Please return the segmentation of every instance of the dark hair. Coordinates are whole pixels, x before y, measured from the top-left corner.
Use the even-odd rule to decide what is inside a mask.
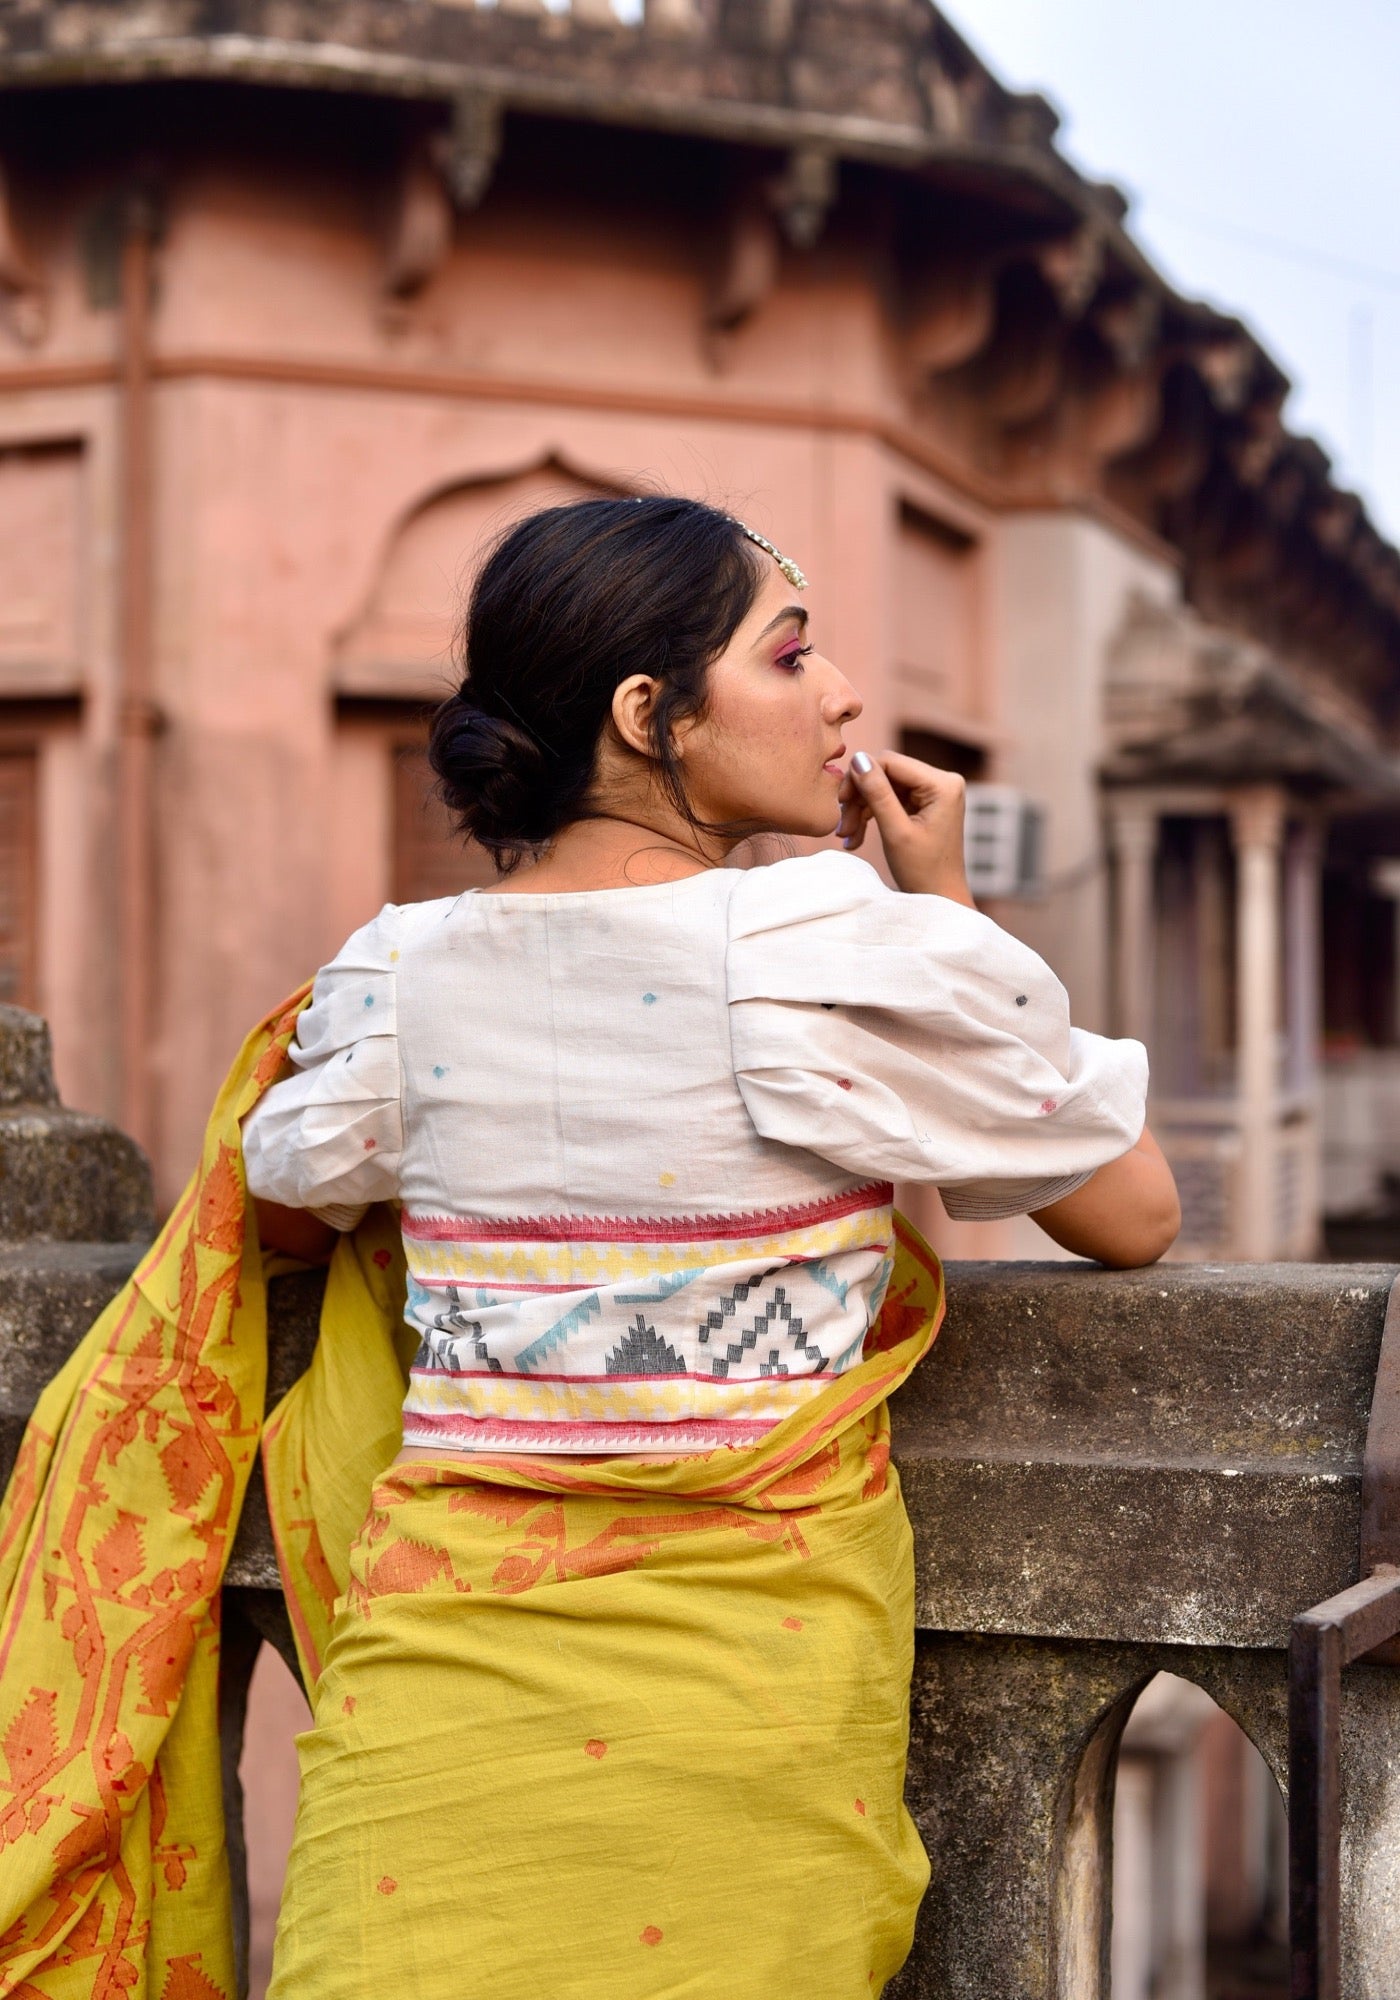
[[[587,811],[599,740],[618,684],[634,674],[652,674],[662,685],[652,718],[652,752],[666,793],[694,825],[670,735],[676,724],[703,711],[708,669],[752,607],[761,579],[754,548],[732,517],[694,499],[659,496],[636,499],[594,499],[545,509],[504,532],[481,567],[471,593],[462,638],[464,678],[434,716],[428,753],[440,793],[462,832],[485,848],[505,873]]]

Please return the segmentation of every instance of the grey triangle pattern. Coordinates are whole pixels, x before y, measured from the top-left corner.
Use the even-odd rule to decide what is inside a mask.
[[[757,1353],[759,1345],[777,1326],[796,1351],[815,1365],[807,1372],[820,1373],[827,1365],[826,1358],[815,1344],[807,1340],[803,1320],[794,1310],[783,1286],[775,1286],[770,1300],[758,1310],[751,1324],[740,1331],[738,1339],[726,1339],[722,1352],[715,1352],[711,1364],[711,1379],[727,1379],[730,1367],[742,1362],[749,1353]],[[737,1319],[738,1308],[762,1280],[738,1282],[698,1328],[698,1342],[711,1345],[711,1335],[725,1331],[728,1322]],[[770,1346],[758,1369],[760,1377],[786,1376],[790,1371],[782,1358],[782,1347]]]
[[[638,1312],[633,1326],[608,1356],[605,1363],[607,1375],[682,1375],[688,1372],[684,1360],[673,1348],[657,1335],[655,1328],[647,1323],[642,1313]]]

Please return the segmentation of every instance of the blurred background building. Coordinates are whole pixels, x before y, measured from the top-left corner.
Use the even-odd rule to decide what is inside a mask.
[[[150,1147],[168,1200],[191,1164],[211,1093],[246,1028],[379,906],[490,879],[453,845],[426,791],[425,710],[451,680],[453,633],[475,549],[512,515],[554,497],[676,487],[742,511],[810,572],[817,637],[866,694],[860,740],[901,746],[1001,788],[1002,829],[1042,832],[1015,852],[999,917],[1050,957],[1084,1026],[1142,1034],[1154,1054],[1154,1118],[1184,1189],[1186,1257],[1314,1255],[1325,1241],[1387,1245],[1386,1175],[1400,1159],[1400,774],[1391,751],[1400,693],[1400,561],[1313,445],[1282,422],[1286,379],[1246,325],[1173,290],[1134,244],[1116,188],[1086,180],[1057,150],[1049,103],[1004,89],[928,0],[653,0],[625,23],[607,0],[139,0],[0,0],[0,996],[49,1016],[65,1099],[116,1116]],[[1181,1774],[1206,1725],[1164,1695],[1130,1738],[1123,1868],[1180,1820]],[[1224,1751],[1208,1767],[1243,1827],[1212,1864],[1218,1928],[1277,1929],[1277,1809],[1224,1778]],[[1122,1997],[1199,1991],[1199,1946],[1167,1928],[1122,1943]],[[1045,1254],[1031,1225],[954,1225],[916,1196],[919,1217],[950,1254]]]
[[[1325,1213],[1366,1210],[1391,1165],[1383,1110],[1400,1096],[1395,959],[1400,786],[1388,747],[1400,670],[1400,560],[1280,415],[1286,381],[1244,325],[1172,292],[1131,241],[1118,192],[1083,179],[1056,150],[1050,106],[1004,90],[926,0],[655,0],[629,25],[603,0],[397,5],[388,0],[4,0],[0,7],[0,944],[5,992],[50,1016],[68,1098],[118,1115],[152,1148],[167,1198],[186,1173],[210,1093],[245,1027],[379,904],[479,878],[424,803],[423,708],[444,687],[471,552],[509,514],[551,496],[665,483],[747,510],[812,572],[819,636],[866,691],[865,741],[896,742],[1027,795],[1045,810],[1038,893],[997,911],[1056,962],[1085,1024],[1143,1033],[1155,1054],[1155,1113],[1187,1196],[1186,1255],[1311,1254]],[[1028,1240],[1013,1228],[955,1229],[922,1210],[946,1249],[1007,1252]]]

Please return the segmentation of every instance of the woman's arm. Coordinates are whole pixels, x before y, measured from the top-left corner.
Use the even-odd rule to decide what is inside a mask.
[[[901,891],[934,894],[976,908],[966,882],[963,830],[965,787],[961,777],[885,751],[877,757],[854,756],[840,792],[842,811],[839,832],[847,849],[860,847],[868,822],[877,824],[892,875]],[[1120,1269],[1154,1263],[1171,1247],[1180,1230],[1180,1207],[1172,1171],[1147,1130],[1129,1153],[1099,1169],[1079,1191],[1036,1212],[1033,1218],[1060,1247]]]
[[[276,1250],[310,1264],[327,1262],[337,1239],[337,1231],[308,1210],[289,1207],[256,1197],[252,1204],[260,1243],[265,1250]]]
[[[1145,1266],[1159,1260],[1175,1241],[1181,1226],[1180,1205],[1172,1172],[1150,1132],[1146,1128],[1133,1150],[1099,1169],[1082,1188],[1032,1215],[1034,1220],[1061,1248],[1118,1269]]]

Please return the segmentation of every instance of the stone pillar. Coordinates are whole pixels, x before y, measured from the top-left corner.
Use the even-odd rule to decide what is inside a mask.
[[[915,1640],[907,1801],[933,1865],[910,1960],[886,1990],[886,2000],[1111,2000],[1110,1928],[1114,1794],[1120,1736],[1138,1694],[1161,1669],[1192,1681],[1238,1720],[1276,1770],[1286,1759],[1286,1657],[1280,1650],[1121,1644],[920,1630]],[[1355,1709],[1355,1759],[1346,1772],[1360,1812],[1375,1812],[1381,1834],[1361,1842],[1372,1872],[1365,1880],[1374,1900],[1394,1826],[1368,1788],[1378,1780],[1384,1752],[1371,1717]],[[1168,1991],[1178,1998],[1193,1991],[1191,1960],[1168,1949],[1163,1962],[1177,1961]],[[1169,1836],[1179,1847],[1191,1804],[1179,1791],[1168,1800]],[[1393,1948],[1397,1921],[1387,1911],[1369,1955]],[[1178,1908],[1171,1928],[1178,1936],[1203,1916],[1199,1897],[1192,1911]],[[1352,1937],[1362,1893],[1349,1874],[1346,1909]],[[1379,1991],[1362,1984],[1355,2000],[1379,2000]]]
[[[1374,865],[1371,878],[1373,887],[1382,896],[1393,900],[1395,930],[1394,963],[1395,969],[1392,988],[1392,1002],[1395,1038],[1400,1042],[1400,861],[1386,860]]]
[[[1153,1026],[1154,927],[1154,867],[1158,835],[1157,810],[1130,794],[1114,795],[1109,800],[1109,836],[1116,863],[1114,907],[1114,961],[1115,1024],[1118,1033],[1151,1042]]]
[[[1274,1250],[1277,1159],[1278,1032],[1280,1012],[1280,854],[1284,825],[1284,796],[1276,787],[1259,786],[1237,793],[1231,800],[1230,815],[1237,860],[1237,1088],[1241,1136],[1241,1152],[1232,1250],[1247,1260],[1267,1260]]]
[[[1277,1244],[1278,1255],[1310,1257],[1318,1253],[1322,1240],[1322,1115],[1320,1068],[1323,1027],[1321,885],[1323,830],[1319,818],[1310,815],[1291,826],[1284,850],[1284,1014],[1287,1038],[1286,1087],[1297,1108],[1291,1142],[1296,1149],[1296,1172],[1291,1202],[1292,1218],[1288,1239]]]
[[[1321,973],[1322,969],[1321,894],[1322,832],[1316,818],[1298,821],[1289,832],[1284,859],[1285,951],[1285,1017],[1288,1039],[1288,1082],[1290,1089],[1305,1093],[1316,1090],[1322,1030]]]

